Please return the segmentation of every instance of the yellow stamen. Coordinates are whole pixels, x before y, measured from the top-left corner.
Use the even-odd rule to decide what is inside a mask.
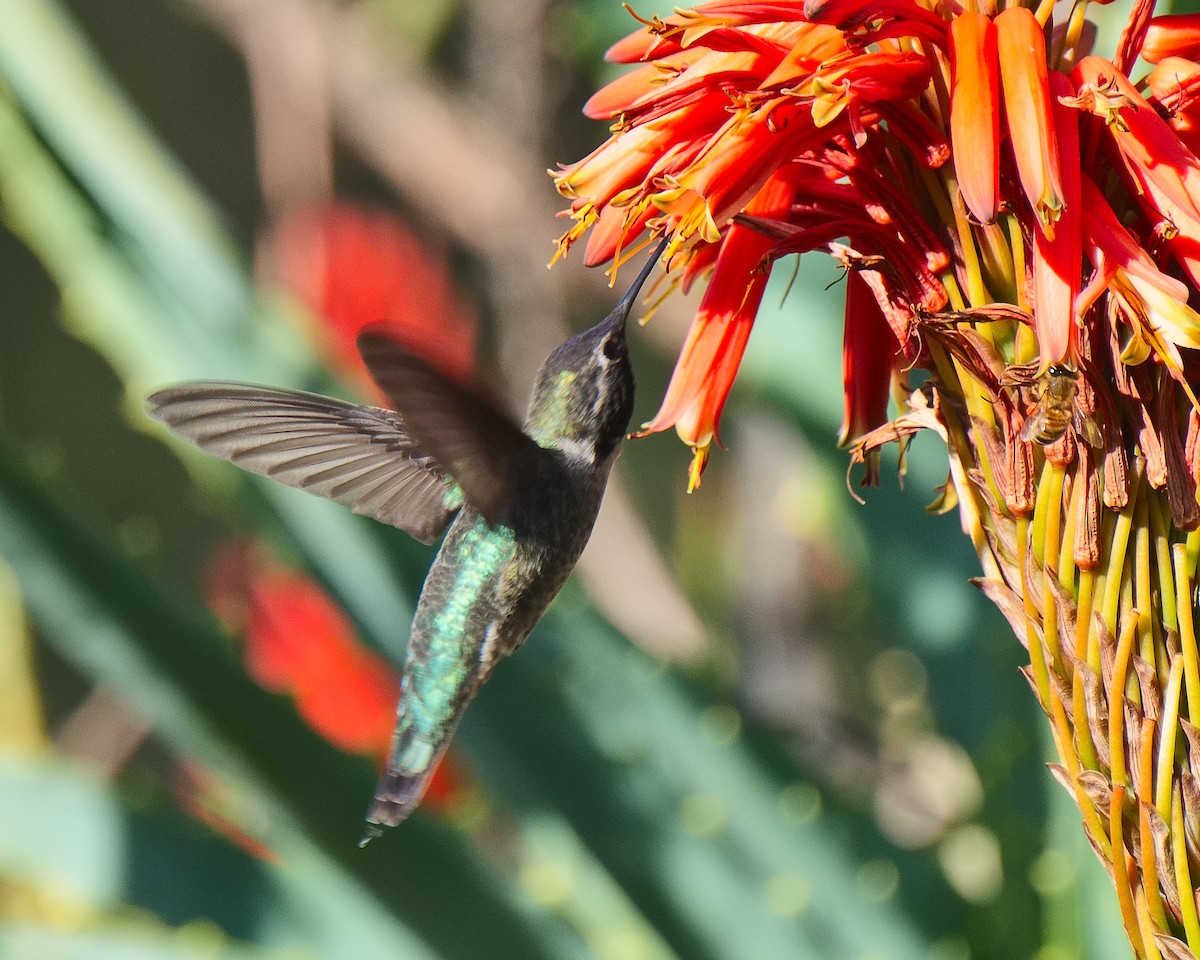
[[[707,463],[710,454],[711,444],[704,444],[693,447],[693,459],[689,469],[689,475],[687,492],[690,494],[701,486],[701,478]]]

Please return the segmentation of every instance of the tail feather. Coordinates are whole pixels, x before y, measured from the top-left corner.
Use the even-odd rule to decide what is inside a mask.
[[[374,798],[366,815],[367,827],[361,845],[382,834],[382,828],[396,826],[405,820],[418,806],[426,791],[430,780],[449,744],[457,724],[457,719],[443,731],[437,743],[431,743],[403,724],[396,734],[385,770],[378,780]]]
[[[375,795],[366,817],[368,823],[387,827],[399,825],[420,803],[438,761],[434,760],[427,768],[418,771],[388,770],[381,775],[377,785]]]

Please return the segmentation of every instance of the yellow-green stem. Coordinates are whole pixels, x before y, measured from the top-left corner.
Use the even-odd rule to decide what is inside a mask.
[[[1072,677],[1072,721],[1076,751],[1083,766],[1095,770],[1099,764],[1092,738],[1088,719],[1083,674],[1077,670]]]
[[[1057,565],[1061,527],[1062,490],[1064,478],[1064,469],[1047,461],[1038,493],[1038,507],[1042,515],[1039,531],[1037,510],[1034,522],[1035,552],[1040,531],[1042,541],[1040,553],[1043,572],[1042,596],[1043,606],[1043,623],[1045,642],[1056,669],[1062,670],[1062,659],[1059,647],[1057,607],[1056,596],[1050,582],[1057,578]],[[1044,502],[1046,509],[1040,510]]]
[[[1164,694],[1162,724],[1156,763],[1154,805],[1164,822],[1170,822],[1171,791],[1174,781],[1174,770],[1177,736],[1179,728],[1179,711],[1184,665],[1182,658],[1176,658],[1172,663]]]
[[[1021,579],[1022,595],[1026,620],[1026,642],[1038,698],[1045,709],[1049,710],[1051,695],[1048,670],[1041,634],[1037,627],[1039,613],[1033,603],[1031,587],[1028,576],[1029,522],[1028,518],[1018,518],[1017,523],[1018,563]]]
[[[1200,944],[1200,919],[1197,915],[1195,899],[1191,892],[1194,889],[1189,869],[1180,789],[1176,786],[1172,792],[1171,824],[1171,833],[1172,855],[1175,867],[1176,881],[1180,894],[1182,918],[1187,942],[1193,945]]]
[[[1156,662],[1151,612],[1154,608],[1151,585],[1151,536],[1149,518],[1151,497],[1140,497],[1134,514],[1136,519],[1133,556],[1133,580],[1134,590],[1133,603],[1140,612],[1138,627],[1138,653],[1145,662],[1152,665]],[[1130,692],[1131,697],[1141,706],[1140,688]]]
[[[975,463],[972,456],[976,453],[959,418],[952,409],[943,408],[943,420],[947,435],[947,446],[952,452],[952,468],[955,455],[968,469]],[[960,487],[958,492],[961,499],[971,498],[974,505],[972,513],[980,522],[971,524],[968,533],[977,554],[986,565],[986,553],[989,549],[987,536],[981,525],[984,512],[972,485],[962,477],[958,477],[956,485]],[[943,349],[931,342],[930,353],[936,372],[947,390],[965,396],[967,392],[960,383],[955,364]],[[989,471],[987,474],[989,485],[994,490]]]
[[[1109,551],[1105,590],[1101,612],[1104,623],[1112,633],[1116,633],[1126,554],[1133,521],[1134,506],[1131,494],[1131,502],[1116,517]]]
[[[916,170],[925,187],[927,197],[933,202],[939,223],[952,223],[955,218],[954,206],[943,182],[934,171],[922,165],[917,165]]]
[[[982,265],[989,289],[1005,302],[1016,302],[1016,284],[1014,270],[1014,256],[1003,227],[998,224],[976,226],[975,230]]]
[[[1056,47],[1050,61],[1059,72],[1069,73],[1075,61],[1075,54],[1078,48],[1082,31],[1086,21],[1086,15],[1088,4],[1087,0],[1076,0],[1071,9],[1065,30],[1061,33],[1061,41]]]
[[[1035,560],[1044,567],[1046,562],[1047,517],[1055,502],[1061,500],[1061,491],[1062,471],[1055,468],[1047,459],[1043,464],[1042,477],[1038,484],[1032,526],[1032,547]]]
[[[1054,8],[1055,0],[1041,0],[1035,12],[1035,15],[1039,23],[1044,27],[1050,19]]]
[[[960,256],[962,260],[962,269],[967,281],[967,296],[972,307],[979,307],[993,302],[993,298],[988,290],[982,271],[979,253],[977,249],[973,231],[959,193],[957,180],[949,173],[945,174],[946,188],[952,200],[952,206]]]
[[[1086,768],[1098,769],[1098,759],[1092,739],[1087,712],[1086,697],[1082,671],[1075,669],[1072,681],[1072,713],[1076,744],[1080,759]],[[1077,614],[1074,652],[1077,662],[1086,662],[1088,657],[1088,641],[1093,591],[1095,579],[1091,571],[1081,571],[1077,605]]]
[[[1189,721],[1200,724],[1200,659],[1198,655],[1194,630],[1191,600],[1191,579],[1188,574],[1186,548],[1181,544],[1175,544],[1172,551],[1175,565],[1176,599],[1179,621],[1179,639],[1184,665],[1184,677]]]
[[[1089,667],[1099,675],[1101,668],[1101,660],[1099,640],[1098,618],[1102,613],[1094,608],[1098,598],[1102,603],[1106,592],[1107,582],[1107,575],[1103,572],[1093,574],[1095,584],[1092,600],[1092,610],[1088,622],[1084,625],[1087,630],[1087,660]]]
[[[1078,591],[1075,647],[1074,652],[1077,659],[1090,664],[1089,653],[1089,637],[1096,576],[1092,570],[1081,570],[1080,574]]]
[[[1133,642],[1137,634],[1138,612],[1131,610],[1118,641],[1109,693],[1109,726],[1110,776],[1113,783],[1124,785],[1128,779],[1126,763],[1124,731],[1125,717],[1123,703]]]
[[[1070,533],[1076,529],[1083,500],[1083,492],[1086,485],[1086,476],[1081,469],[1072,481],[1067,513],[1063,527],[1056,570],[1059,582],[1066,590],[1073,591],[1076,570],[1074,563],[1073,538]]]
[[[1198,558],[1200,558],[1200,530],[1196,530],[1188,533],[1186,539],[1187,561],[1187,568],[1190,578],[1194,579],[1196,575]]]
[[[1160,929],[1168,929],[1168,923],[1159,885],[1158,867],[1154,844],[1154,834],[1150,821],[1150,798],[1153,794],[1155,721],[1148,717],[1142,726],[1138,747],[1139,768],[1137,775],[1137,805],[1141,860],[1143,875],[1141,887],[1145,894],[1145,904],[1151,916]],[[1153,924],[1141,923],[1143,933],[1153,929]]]
[[[1159,613],[1162,629],[1169,631],[1178,630],[1178,625],[1174,581],[1172,573],[1171,545],[1168,533],[1170,525],[1164,515],[1167,506],[1155,498],[1155,506],[1150,515],[1156,568],[1159,582],[1158,587]],[[1165,648],[1159,651],[1159,660],[1155,663],[1161,677],[1169,668]]]

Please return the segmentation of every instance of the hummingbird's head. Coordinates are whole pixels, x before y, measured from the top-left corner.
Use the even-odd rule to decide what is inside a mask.
[[[539,374],[530,406],[527,425],[530,435],[541,444],[559,449],[570,458],[597,465],[609,458],[625,436],[633,410],[634,383],[626,339],[627,320],[640,291],[667,243],[665,237],[616,307],[604,320],[560,345],[545,362]]]
[[[531,436],[541,444],[559,449],[571,459],[583,459],[594,466],[608,459],[624,437],[633,411],[634,383],[625,334],[625,315],[616,318],[615,311],[606,320],[577,335],[558,347],[545,362],[539,374],[531,402],[527,424]]]

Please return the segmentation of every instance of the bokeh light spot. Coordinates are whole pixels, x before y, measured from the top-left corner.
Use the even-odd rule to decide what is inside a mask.
[[[542,860],[526,864],[520,870],[520,881],[523,888],[532,901],[544,907],[552,907],[560,905],[569,900],[574,886],[574,878],[570,867],[563,862]]]
[[[796,783],[788,786],[781,790],[778,799],[781,813],[786,821],[797,826],[807,825],[819,817],[822,809],[822,798],[816,786],[810,783]]]
[[[856,882],[862,895],[868,900],[874,902],[883,902],[893,897],[899,889],[899,872],[895,863],[889,860],[877,859],[863,864],[856,873]]]
[[[726,812],[722,803],[712,795],[694,792],[683,799],[680,809],[680,816],[686,831],[701,836],[713,836],[721,830],[725,822]]]
[[[1032,864],[1029,877],[1031,885],[1041,896],[1051,896],[1063,893],[1074,884],[1076,877],[1075,867],[1070,858],[1063,850],[1050,848],[1042,852]]]
[[[772,912],[780,916],[791,918],[799,916],[807,909],[812,897],[812,886],[801,877],[789,873],[772,876],[767,880],[764,891],[768,906]]]
[[[706,740],[718,746],[726,746],[734,742],[740,735],[742,728],[742,719],[737,709],[730,705],[723,705],[708,706],[700,713],[699,724],[700,731]]]

